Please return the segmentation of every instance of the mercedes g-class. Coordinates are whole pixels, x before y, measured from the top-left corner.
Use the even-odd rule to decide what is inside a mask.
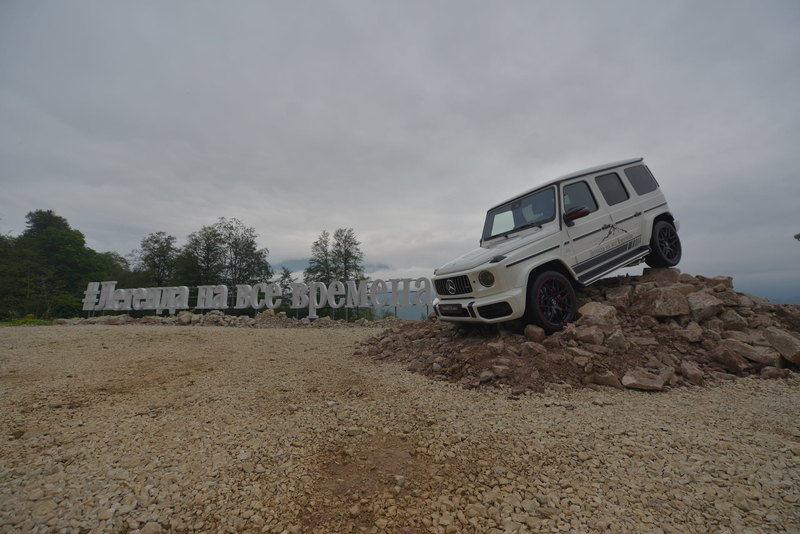
[[[669,209],[661,189],[641,157],[594,167],[557,178],[505,201],[488,210],[480,243],[480,247],[436,269],[433,279],[437,294],[433,309],[441,320],[471,323],[495,323],[520,319],[537,324],[549,332],[560,330],[575,317],[576,310],[575,287],[588,285],[619,268],[644,262],[653,267],[675,266],[681,258],[681,246],[677,231],[679,226]]]

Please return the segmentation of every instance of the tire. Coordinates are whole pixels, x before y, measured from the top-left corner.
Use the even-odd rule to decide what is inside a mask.
[[[672,267],[678,264],[681,258],[682,250],[680,240],[674,226],[666,221],[658,221],[654,225],[650,242],[650,246],[651,252],[645,258],[645,262],[651,267],[655,268]]]
[[[536,276],[528,290],[527,311],[528,320],[541,327],[549,333],[561,330],[568,323],[574,319],[576,307],[576,297],[574,289],[568,278],[556,271],[545,271]]]

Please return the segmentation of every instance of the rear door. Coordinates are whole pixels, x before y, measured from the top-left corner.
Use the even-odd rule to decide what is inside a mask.
[[[642,214],[641,207],[638,201],[638,196],[630,192],[617,172],[611,172],[596,176],[594,180],[611,217],[611,223],[606,234],[603,239],[604,244],[612,247],[635,240],[640,239],[641,233],[641,218]]]

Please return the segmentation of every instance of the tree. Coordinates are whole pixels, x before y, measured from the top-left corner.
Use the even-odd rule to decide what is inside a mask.
[[[269,280],[272,274],[271,266],[267,260],[268,248],[258,249],[256,240],[258,236],[253,227],[246,227],[237,219],[220,218],[216,224],[204,227],[188,236],[187,244],[183,247],[176,261],[176,280],[185,285],[204,285],[225,284],[231,286],[239,284],[250,284]]]
[[[31,237],[35,237],[40,236],[45,229],[50,228],[71,231],[72,229],[66,219],[58,215],[52,210],[36,210],[26,215],[26,229],[22,236]]]
[[[87,275],[95,271],[92,261],[94,252],[86,247],[84,235],[78,231],[50,225],[37,232],[24,233],[16,243],[24,269],[22,282],[25,293],[25,313],[32,313],[38,316],[45,317],[74,314],[80,310],[80,294],[89,280]]]
[[[281,295],[283,299],[281,303],[283,307],[288,307],[288,301],[293,297],[292,284],[296,281],[291,272],[288,268],[284,266],[281,271],[279,278],[277,282],[281,290]]]
[[[140,249],[132,253],[136,259],[136,269],[142,272],[146,275],[148,283],[152,283],[157,287],[166,285],[174,276],[176,259],[179,251],[175,246],[176,237],[161,231],[147,235],[141,240]]]
[[[320,236],[312,245],[312,252],[308,267],[304,272],[304,281],[308,283],[313,281],[324,283],[327,287],[334,281],[358,281],[364,279],[363,266],[363,254],[360,248],[360,244],[352,228],[340,228],[335,231],[332,245],[330,239],[330,234],[324,230]],[[349,312],[345,308],[345,314],[349,319]],[[329,310],[332,315],[333,310]]]
[[[335,231],[332,249],[332,261],[336,275],[339,280],[346,281],[350,280],[357,281],[363,279],[364,275],[363,270],[363,254],[360,248],[360,244],[352,228],[340,228]]]
[[[71,228],[67,220],[50,210],[36,210],[26,214],[27,228],[18,238],[3,236],[0,244],[0,316],[18,316],[31,313],[40,317],[53,317],[75,315],[81,311],[82,294],[89,281],[116,279],[129,271],[126,262],[115,253],[99,253],[86,246],[84,235],[79,231]]]
[[[247,227],[239,220],[235,218],[230,219],[220,218],[216,225],[223,239],[224,271],[224,279],[227,284],[233,286],[239,284],[252,284],[269,280],[272,275],[272,270],[267,258],[269,252],[267,248],[258,249],[256,240],[258,236],[253,227]]]
[[[21,299],[19,283],[22,271],[16,247],[16,239],[8,235],[0,235],[0,318],[4,318],[16,315],[15,312],[21,308]]]
[[[186,245],[182,248],[176,260],[176,280],[183,285],[215,285],[223,282],[224,258],[222,235],[215,226],[204,226],[199,231],[189,234]]]
[[[308,284],[310,282],[321,282],[328,286],[333,281],[334,275],[334,269],[332,253],[330,243],[330,235],[327,231],[323,230],[318,239],[312,244],[311,257],[309,261],[309,265],[304,272],[304,282]]]
[[[118,281],[118,287],[126,288],[139,287],[146,285],[146,280],[143,279],[142,273],[132,271],[129,261],[118,253],[111,251],[99,253],[93,251],[94,255],[93,262],[95,274],[90,281],[111,280]]]

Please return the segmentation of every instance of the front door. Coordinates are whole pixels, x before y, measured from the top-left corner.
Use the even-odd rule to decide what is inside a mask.
[[[611,223],[611,219],[606,209],[598,203],[592,189],[586,180],[582,179],[562,184],[562,196],[564,213],[575,207],[583,207],[589,210],[589,214],[574,221],[573,226],[566,226],[566,232],[569,238],[569,245],[571,266],[580,277],[579,268],[588,266],[590,261],[599,254],[604,236]]]

